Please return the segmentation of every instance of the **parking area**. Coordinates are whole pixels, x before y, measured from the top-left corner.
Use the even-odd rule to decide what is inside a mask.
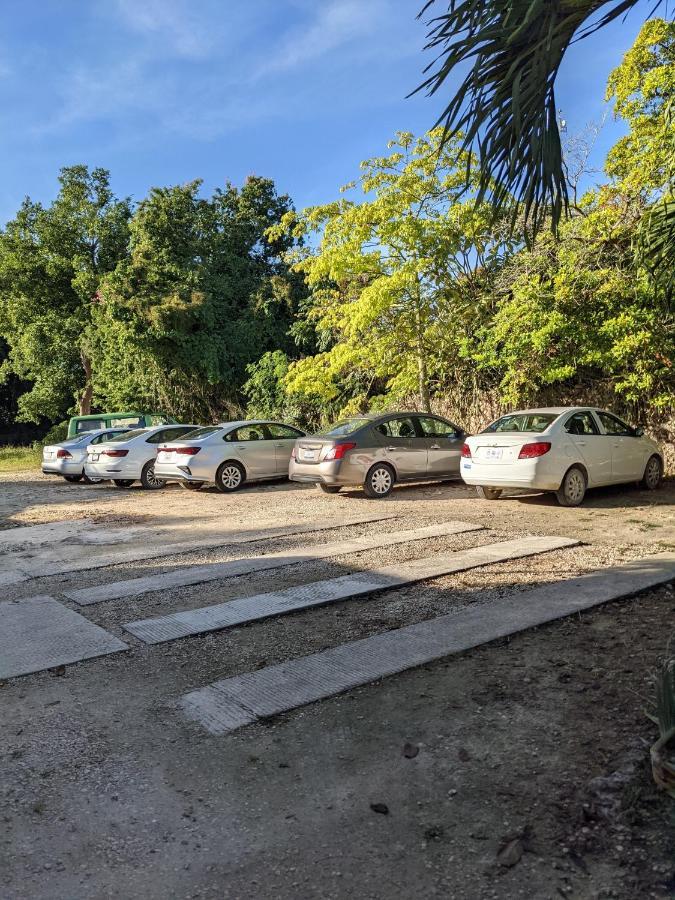
[[[461,482],[398,487],[386,501],[370,501],[357,491],[328,496],[311,487],[286,483],[253,485],[227,497],[209,488],[194,494],[174,485],[158,492],[64,483],[46,477],[16,474],[0,480],[0,575],[2,601],[38,617],[47,633],[78,616],[81,655],[14,671],[8,666],[0,693],[5,724],[1,741],[6,835],[0,882],[3,897],[325,897],[413,895],[466,897],[667,897],[675,875],[668,804],[650,784],[645,747],[654,730],[644,715],[654,668],[671,635],[675,597],[668,582],[632,598],[420,665],[335,695],[215,733],[201,717],[186,714],[186,697],[227,680],[269,671],[274,686],[274,667],[455,614],[483,608],[488,621],[499,623],[505,609],[536,588],[675,551],[675,484],[670,480],[654,493],[630,487],[592,491],[581,508],[561,508],[550,495],[481,500]],[[437,569],[409,575],[432,559]],[[48,595],[58,608],[32,601]]]

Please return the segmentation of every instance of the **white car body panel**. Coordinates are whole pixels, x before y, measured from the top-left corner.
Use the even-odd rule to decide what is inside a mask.
[[[663,455],[656,443],[646,436],[629,436],[608,434],[598,414],[605,411],[587,407],[568,407],[517,411],[511,415],[555,414],[556,418],[543,431],[513,432],[485,431],[467,438],[465,442],[471,452],[471,458],[462,458],[460,472],[466,484],[495,488],[552,491],[558,490],[566,473],[572,465],[580,465],[587,474],[589,488],[640,480],[650,457],[657,454],[663,461]],[[576,413],[591,416],[597,433],[570,434],[566,428]],[[550,451],[533,459],[518,459],[522,445],[537,442],[550,442]]]

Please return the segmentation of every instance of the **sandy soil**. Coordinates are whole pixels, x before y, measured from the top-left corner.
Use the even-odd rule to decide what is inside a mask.
[[[499,607],[500,598],[534,585],[675,546],[674,483],[653,494],[632,488],[592,492],[582,509],[563,510],[548,496],[482,501],[458,484],[401,488],[386,502],[374,503],[353,492],[328,497],[312,489],[285,484],[250,487],[233,496],[171,488],[160,492],[72,486],[39,477],[13,476],[0,479],[0,522],[5,527],[90,517],[109,526],[140,525],[188,534],[197,527],[232,530],[265,521],[295,522],[320,516],[347,519],[382,509],[396,517],[384,522],[195,552],[29,581],[6,589],[6,600],[51,593],[196,562],[203,563],[455,519],[484,524],[485,531],[413,543],[88,607],[78,611],[131,643],[131,652],[6,682],[1,686],[0,793],[6,831],[0,838],[0,895],[4,898],[313,898],[434,896],[460,898],[633,898],[675,896],[673,801],[657,793],[649,777],[647,746],[656,735],[643,710],[651,697],[653,672],[675,628],[675,594],[667,588],[422,668],[221,738],[210,737],[181,718],[174,703],[181,694],[218,678],[268,665],[477,603]],[[322,578],[528,533],[569,535],[585,542],[581,547],[483,568],[408,588],[156,647],[144,647],[120,629],[129,620]]]

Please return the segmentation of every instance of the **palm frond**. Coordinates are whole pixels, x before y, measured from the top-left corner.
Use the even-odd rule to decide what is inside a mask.
[[[666,289],[670,289],[675,283],[675,200],[662,199],[650,208],[642,220],[638,232],[638,253],[641,260],[651,272],[655,279],[662,283]]]
[[[556,109],[554,83],[564,54],[573,41],[585,38],[632,8],[638,0],[450,0],[447,11],[431,19],[426,48],[436,51],[436,57],[425,70],[427,77],[417,90],[434,96],[458,67],[471,67],[437,121],[445,126],[447,138],[459,132],[463,133],[463,149],[473,150],[478,160],[478,200],[489,194],[495,213],[512,208],[514,199],[522,204],[526,221],[537,231],[546,216],[550,216],[555,229],[569,201]],[[424,17],[439,1],[428,0],[419,15]]]

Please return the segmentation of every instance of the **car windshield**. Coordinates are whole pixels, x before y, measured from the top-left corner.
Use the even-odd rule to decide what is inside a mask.
[[[516,433],[520,432],[533,433],[540,433],[544,431],[557,419],[559,414],[555,413],[522,413],[507,415],[502,417],[484,429],[483,433],[502,433],[506,432]]]
[[[339,423],[322,433],[326,435],[326,436],[337,437],[348,435],[369,424],[370,420],[361,418],[347,420]]]
[[[136,430],[126,431],[114,436],[109,439],[110,442],[119,442],[124,441],[131,440],[147,433],[144,429],[138,429]]]
[[[211,427],[200,427],[188,432],[180,437],[181,441],[197,440],[217,433],[223,430],[221,426],[213,426]]]

